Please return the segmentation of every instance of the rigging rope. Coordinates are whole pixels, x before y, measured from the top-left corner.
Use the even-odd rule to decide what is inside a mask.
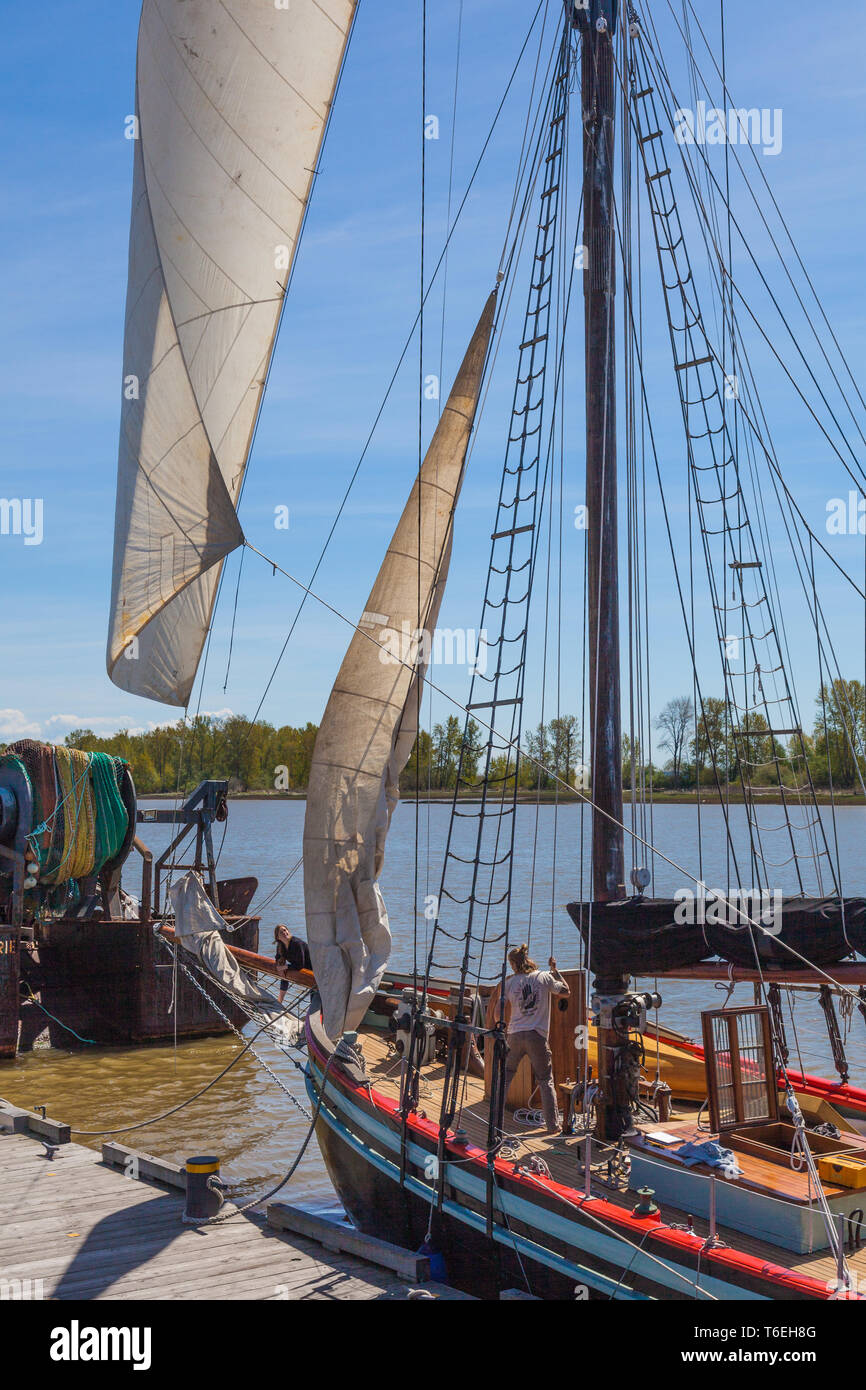
[[[730,911],[733,919],[744,925],[748,925],[772,940],[805,968],[812,970],[838,990],[858,998],[856,991],[835,978],[781,937],[775,935],[765,925],[749,916],[740,902],[733,902],[722,894],[716,894],[718,903]],[[354,631],[362,633],[364,637],[382,650],[390,652],[389,659],[406,666],[407,670],[414,671],[414,667],[377,640],[371,632],[339,609],[249,542],[244,541],[248,548],[297,587],[305,591],[321,606]],[[651,843],[603,808],[596,805],[591,796],[587,796],[577,788],[569,787],[569,791],[588,806],[620,828],[652,855],[685,877],[699,888],[701,880],[686,867]],[[503,734],[497,734],[504,752],[512,752],[535,766],[564,788],[568,785],[554,768],[546,765],[523,746]],[[444,688],[433,683],[435,691],[466,716],[471,711]],[[473,711],[473,717],[489,734],[494,732],[491,725]]]

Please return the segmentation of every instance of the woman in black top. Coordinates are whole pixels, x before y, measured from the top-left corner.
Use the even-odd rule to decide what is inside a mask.
[[[275,944],[275,957],[278,974],[282,977],[289,971],[312,970],[312,963],[307,942],[302,937],[292,934],[285,925],[279,924],[276,928],[274,936]],[[289,982],[283,977],[279,990],[279,999],[282,1004]]]

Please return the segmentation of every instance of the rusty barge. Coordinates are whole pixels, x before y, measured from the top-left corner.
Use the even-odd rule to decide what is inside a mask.
[[[133,1045],[226,1032],[243,1026],[247,1017],[231,999],[213,998],[187,973],[174,967],[172,955],[159,936],[166,920],[164,884],[174,869],[197,869],[225,922],[231,944],[248,951],[258,950],[259,921],[246,914],[258,885],[255,878],[218,880],[211,827],[227,818],[227,782],[205,781],[178,807],[155,810],[139,809],[130,767],[115,759],[116,810],[115,845],[104,835],[101,847],[115,849],[101,864],[98,802],[90,836],[97,846],[92,863],[77,859],[69,846],[70,828],[89,819],[87,795],[93,788],[96,754],[79,754],[80,773],[73,798],[76,815],[69,817],[70,796],[56,780],[53,807],[47,805],[55,750],[26,741],[0,754],[0,1058],[11,1059],[40,1040],[68,1050],[88,1045]],[[144,822],[177,827],[169,845],[156,859],[138,832]],[[62,863],[76,871],[82,862],[88,873],[64,877]],[[123,888],[123,875],[139,889],[137,898]],[[140,878],[131,869],[137,860]]]

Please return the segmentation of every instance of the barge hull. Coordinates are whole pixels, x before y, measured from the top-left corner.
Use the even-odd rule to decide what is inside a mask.
[[[41,927],[38,947],[26,956],[22,980],[40,999],[51,1046],[71,1051],[94,1043],[107,1046],[130,1045],[225,1033],[228,1029],[223,1013],[238,1030],[248,1021],[247,1015],[227,998],[212,990],[221,1011],[217,1012],[180,967],[175,973],[169,949],[157,941],[152,923],[60,919]],[[19,1033],[19,951],[0,956],[0,1056],[14,1057]],[[231,934],[231,942],[253,952],[258,946],[258,920],[250,918]],[[175,983],[177,996],[174,1010],[170,1012]]]

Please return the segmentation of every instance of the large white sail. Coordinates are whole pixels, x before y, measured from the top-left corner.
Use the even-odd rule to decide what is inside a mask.
[[[337,677],[316,740],[309,782],[304,832],[304,866],[306,923],[313,966],[322,999],[324,1030],[333,1041],[359,1024],[372,1000],[390,954],[391,934],[379,882],[390,819],[399,799],[399,778],[415,743],[426,662],[444,591],[451,551],[453,522],[494,319],[496,291],[489,297],[395,533]]]
[[[139,34],[135,160],[124,358],[124,394],[120,444],[108,672],[114,682],[129,691],[171,704],[187,704],[212,611],[222,559],[244,539],[235,512],[296,246],[354,12],[355,0],[292,0],[288,6],[246,0],[144,0]]]

